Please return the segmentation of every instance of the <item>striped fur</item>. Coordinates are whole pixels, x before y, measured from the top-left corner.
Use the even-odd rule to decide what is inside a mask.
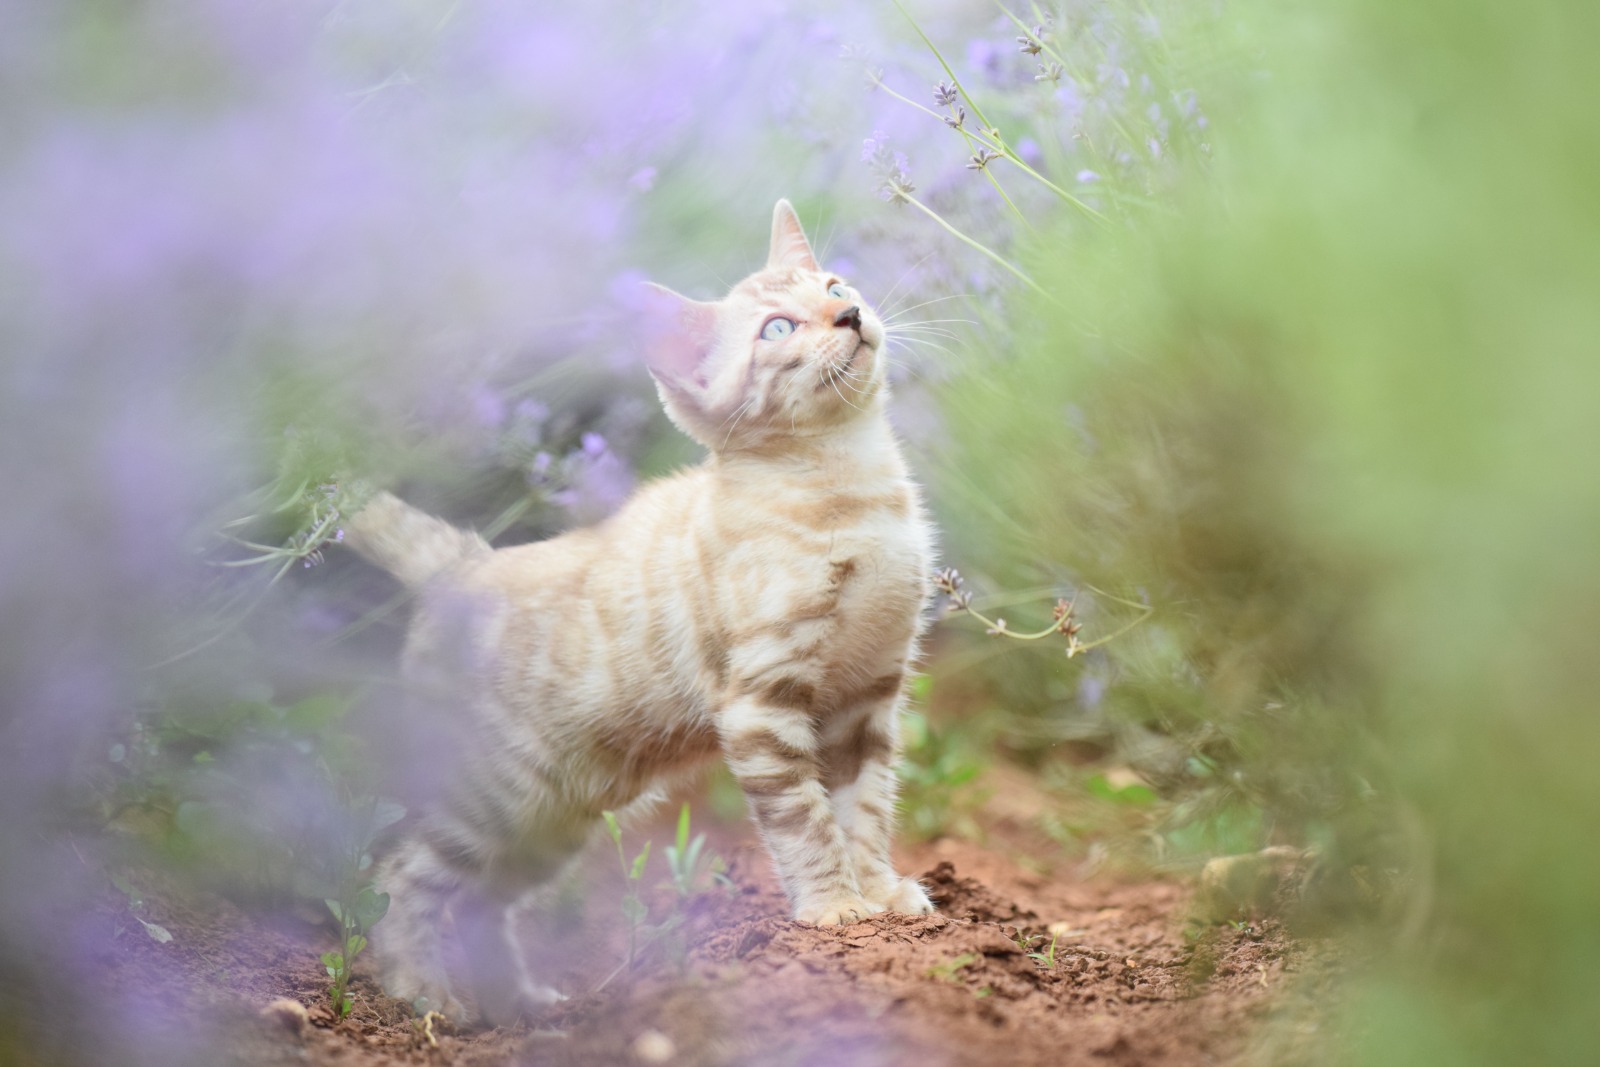
[[[442,800],[377,872],[394,902],[372,939],[389,992],[461,1013],[441,961],[440,921],[448,909],[475,959],[478,1014],[500,1020],[554,995],[533,983],[504,930],[508,910],[532,886],[552,879],[589,836],[601,811],[646,803],[670,780],[721,756],[736,776],[800,921],[847,923],[884,910],[931,911],[921,887],[894,871],[889,851],[904,678],[915,651],[931,554],[930,528],[887,421],[883,326],[852,290],[830,296],[836,278],[819,270],[793,211],[782,201],[775,211],[770,263],[717,303],[696,303],[659,289],[653,294],[650,364],[670,416],[710,451],[703,465],[644,487],[608,522],[550,540],[495,551],[384,494],[348,527],[347,539],[357,550],[422,589],[404,660],[414,687],[446,694],[462,751]],[[797,324],[786,338],[762,340],[762,326],[775,314]]]

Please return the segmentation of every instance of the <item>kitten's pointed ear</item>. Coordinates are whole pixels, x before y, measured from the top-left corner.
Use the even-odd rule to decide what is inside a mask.
[[[654,375],[675,385],[704,387],[706,383],[706,361],[715,344],[718,324],[717,304],[692,300],[656,283],[644,282],[641,287],[644,324],[644,353],[647,365]]]
[[[769,255],[767,269],[783,267],[819,271],[819,267],[800,222],[792,206],[787,199],[780,199],[776,204],[773,217]]]

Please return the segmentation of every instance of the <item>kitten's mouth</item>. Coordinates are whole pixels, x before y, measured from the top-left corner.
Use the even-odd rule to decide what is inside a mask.
[[[850,376],[858,358],[864,350],[870,350],[874,347],[863,339],[846,357],[833,363],[824,369],[817,389],[829,388],[835,383]]]

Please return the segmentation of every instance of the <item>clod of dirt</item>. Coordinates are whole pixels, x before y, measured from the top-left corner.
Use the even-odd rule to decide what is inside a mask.
[[[921,879],[934,903],[940,912],[952,918],[974,921],[1018,924],[1027,920],[1036,920],[1038,916],[1036,912],[1022,908],[1014,902],[1005,900],[977,880],[958,876],[952,863],[948,861],[941,861]]]
[[[260,1012],[261,1017],[279,1026],[297,1037],[303,1036],[310,1023],[308,1010],[298,1001],[287,998],[277,998],[266,1005]]]
[[[651,1064],[665,1064],[673,1059],[677,1051],[675,1044],[670,1037],[658,1030],[652,1029],[643,1032],[633,1042],[631,1051],[634,1057],[642,1063]]]
[[[1305,856],[1301,850],[1277,845],[1252,853],[1214,858],[1205,865],[1190,907],[1191,918],[1204,922],[1222,922],[1242,914],[1263,915],[1270,913],[1279,888]]]

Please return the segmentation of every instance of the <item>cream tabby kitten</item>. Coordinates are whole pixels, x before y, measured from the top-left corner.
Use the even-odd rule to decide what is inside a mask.
[[[660,322],[646,357],[672,421],[711,452],[703,465],[648,485],[602,525],[500,551],[383,493],[346,526],[349,545],[421,591],[404,658],[410,680],[450,692],[452,739],[462,747],[442,798],[378,870],[375,881],[393,900],[373,939],[384,987],[394,995],[463,1015],[442,961],[442,918],[452,914],[473,968],[478,1015],[499,1022],[558,996],[532,981],[510,935],[511,908],[532,887],[553,878],[590,837],[601,812],[655,799],[665,784],[720,754],[735,775],[799,920],[831,926],[885,911],[924,913],[933,909],[918,882],[896,873],[890,855],[900,706],[928,589],[931,532],[888,422],[884,325],[851,287],[819,266],[792,207],[783,200],[775,208],[768,263],[718,302],[697,302],[652,286]]]

